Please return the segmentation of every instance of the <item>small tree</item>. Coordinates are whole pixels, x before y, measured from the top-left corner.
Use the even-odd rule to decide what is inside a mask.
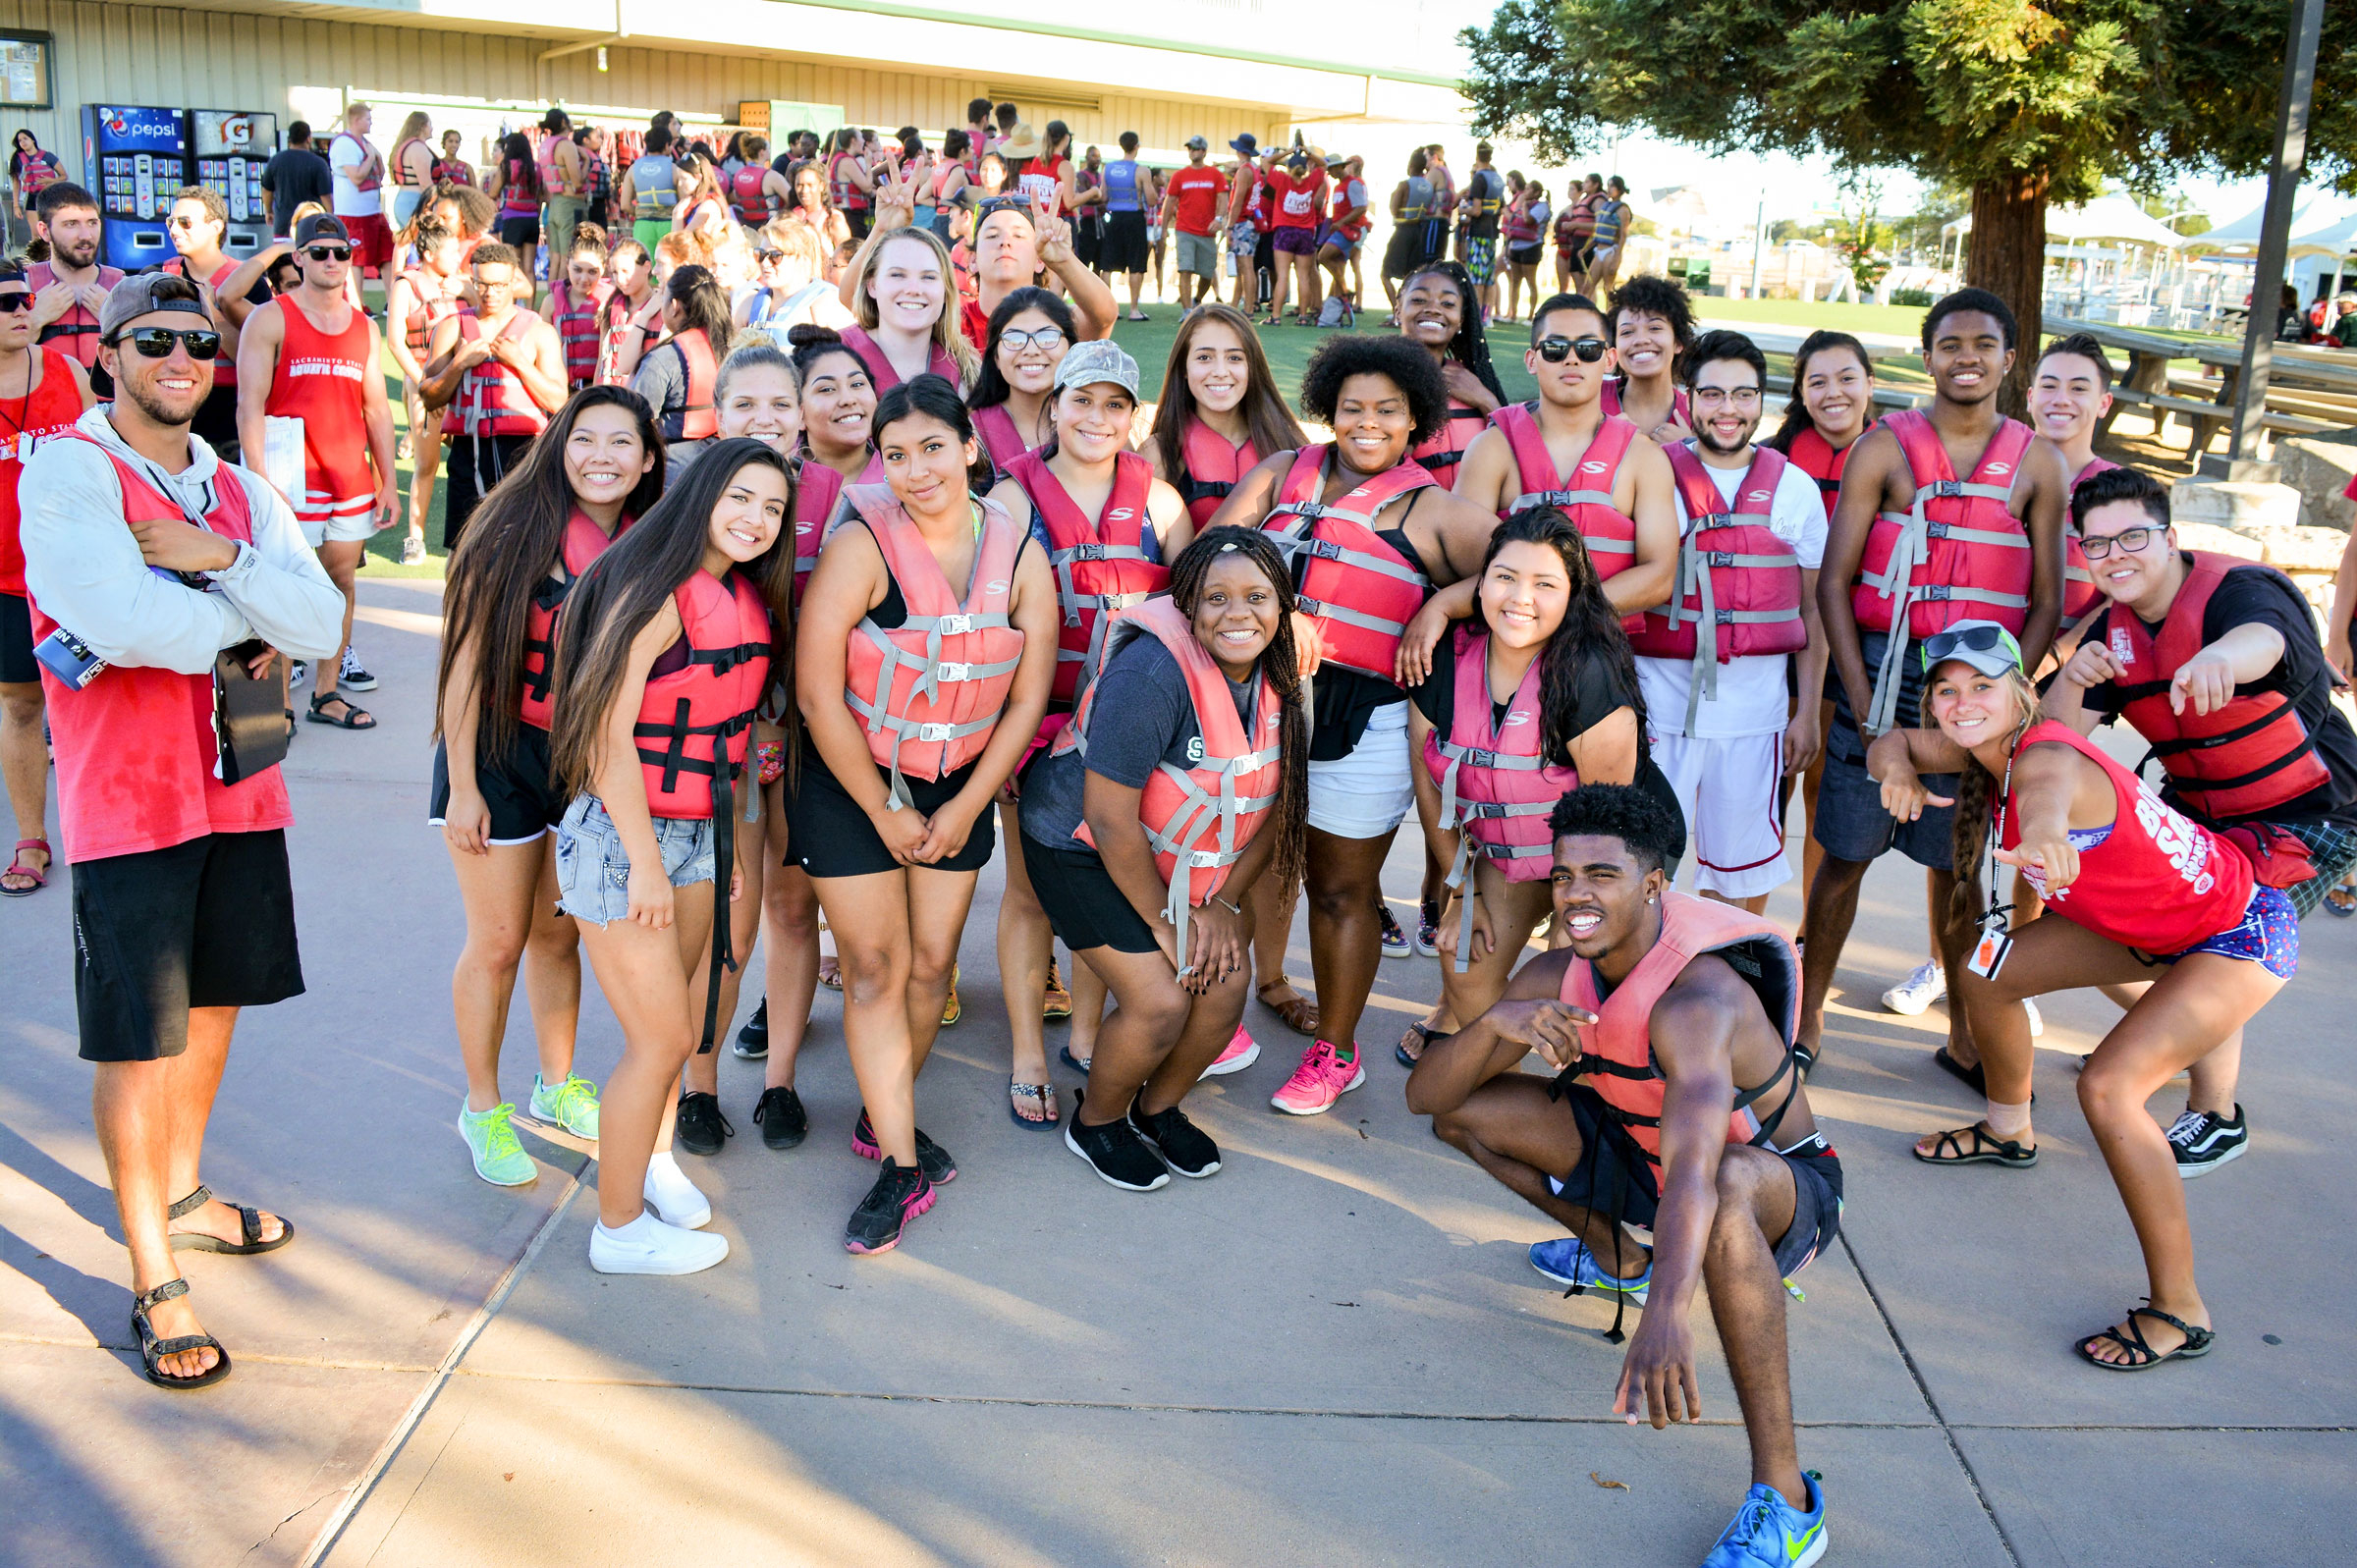
[[[2282,0],[2207,0],[2198,6],[2142,0],[1504,0],[1487,29],[1466,28],[1477,131],[1528,137],[1549,157],[1568,162],[1627,126],[1717,151],[1769,151],[1831,158],[1845,172],[1896,167],[1970,189],[1973,230],[1965,276],[2009,300],[2029,334],[2040,326],[2047,201],[2081,202],[2099,193],[2108,175],[2158,185],[2168,174],[2203,169],[2243,176],[2264,170],[2271,156],[2288,16]],[[2312,168],[2357,187],[2357,4],[2341,4],[2326,14],[2309,142]]]

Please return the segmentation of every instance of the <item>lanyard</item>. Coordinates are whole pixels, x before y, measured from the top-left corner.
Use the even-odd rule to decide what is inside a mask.
[[[1997,854],[2001,847],[2007,807],[2009,800],[2013,754],[2008,752],[2004,774],[1997,798],[1994,831],[1987,847],[1989,878],[1987,907],[1982,922],[1984,927],[1997,926],[2011,910],[2011,904],[1999,905],[1998,897],[1999,878]]]

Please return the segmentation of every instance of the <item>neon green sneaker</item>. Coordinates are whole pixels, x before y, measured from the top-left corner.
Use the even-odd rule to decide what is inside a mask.
[[[458,1126],[470,1151],[476,1172],[484,1181],[503,1186],[527,1185],[537,1178],[536,1163],[523,1152],[511,1124],[513,1104],[503,1103],[484,1112],[474,1113],[463,1106]]]
[[[600,1107],[596,1085],[576,1074],[570,1074],[564,1082],[551,1089],[536,1073],[529,1104],[532,1116],[559,1126],[576,1136],[593,1141],[598,1138]]]

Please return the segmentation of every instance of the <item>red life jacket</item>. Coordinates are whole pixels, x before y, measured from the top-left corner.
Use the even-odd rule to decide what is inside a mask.
[[[2018,636],[2025,622],[2033,574],[2031,547],[2023,522],[2008,511],[2008,501],[2034,435],[2027,425],[2006,418],[1984,450],[1968,480],[1957,480],[1938,432],[1921,410],[1903,409],[1882,420],[1902,446],[1915,491],[1909,512],[1879,512],[1870,528],[1851,604],[1858,627],[1891,633],[1875,684],[1872,716],[1861,716],[1869,731],[1880,731],[1893,722],[1907,646],[1962,620],[1993,619]]]
[[[745,225],[756,228],[766,225],[779,209],[775,201],[764,189],[765,180],[770,170],[766,163],[746,165],[737,171],[731,182],[734,208],[737,218]]]
[[[274,766],[230,785],[212,777],[218,756],[212,673],[191,675],[161,668],[111,664],[82,689],[69,688],[43,665],[40,671],[58,778],[58,799],[66,860],[80,862],[167,847],[211,834],[282,829],[294,820],[282,772]],[[122,489],[122,521],[188,520],[180,506],[115,454],[92,442],[111,461]],[[213,487],[215,502],[203,524],[226,539],[250,543],[253,533],[247,493],[232,468],[223,464]],[[29,606],[32,641],[43,641],[58,624],[34,602]],[[111,519],[95,517],[90,527],[113,527]],[[58,439],[88,440],[71,432]]]
[[[1460,834],[1458,852],[1449,876],[1449,887],[1464,887],[1474,854],[1494,861],[1507,882],[1542,881],[1552,873],[1552,841],[1546,820],[1560,797],[1579,784],[1575,769],[1545,762],[1540,660],[1534,659],[1517,685],[1502,724],[1496,722],[1487,669],[1490,634],[1467,622],[1454,628],[1453,707],[1449,734],[1431,731],[1425,744],[1425,763],[1442,790],[1441,827]],[[1469,943],[1460,940],[1453,960],[1460,973],[1468,966]],[[1479,898],[1477,880],[1471,896]]]
[[[1282,706],[1264,671],[1256,672],[1251,733],[1238,717],[1224,672],[1196,638],[1186,618],[1168,597],[1157,597],[1108,618],[1107,659],[1133,636],[1152,635],[1172,653],[1185,677],[1202,740],[1201,759],[1183,770],[1163,761],[1141,790],[1140,819],[1170,895],[1164,910],[1178,932],[1178,965],[1185,967],[1186,908],[1203,906],[1223,886],[1279,796],[1282,778]],[[1095,686],[1082,695],[1077,714],[1052,743],[1054,756],[1076,750],[1085,756]],[[1094,849],[1096,840],[1083,820],[1073,837]]]
[[[1376,520],[1387,506],[1438,481],[1411,459],[1361,482],[1331,505],[1319,500],[1336,448],[1330,443],[1300,448],[1262,527],[1276,536],[1294,572],[1299,592],[1297,608],[1317,622],[1327,660],[1385,680],[1394,680],[1398,644],[1406,625],[1431,591],[1418,563],[1402,554],[1377,532]]]
[[[464,372],[456,397],[444,416],[443,433],[475,437],[533,436],[547,428],[548,416],[526,391],[520,375],[494,357],[486,359]],[[518,307],[499,331],[500,338],[518,342],[542,320],[536,313]],[[459,335],[462,345],[481,338],[478,314],[468,308],[459,313]]]
[[[2066,887],[2049,893],[2042,874],[2023,871],[2054,912],[2096,934],[2147,954],[2175,954],[2241,922],[2254,891],[2254,870],[2241,849],[2168,806],[2131,772],[2065,724],[2046,720],[2029,728],[2015,750],[2046,742],[2064,744],[2101,768],[2111,784],[2116,803],[2116,818],[2104,841],[2080,850],[2078,878]],[[2001,849],[2019,847],[2019,813],[2009,790],[2004,797]]]
[[[79,300],[38,332],[36,343],[76,358],[87,370],[96,364],[100,327],[97,316]],[[51,262],[35,262],[25,268],[27,288],[35,295],[57,281]],[[101,264],[96,270],[96,282],[102,290],[110,292],[126,275],[121,269]]]
[[[795,488],[795,571],[792,590],[792,602],[798,611],[806,581],[828,537],[845,482],[840,472],[805,455],[797,466]]]
[[[1242,444],[1233,446],[1198,418],[1187,421],[1182,444],[1182,469],[1175,485],[1198,529],[1206,525],[1227,496],[1260,459],[1248,435]]]
[[[1153,479],[1150,461],[1137,453],[1117,454],[1114,486],[1097,518],[1086,517],[1040,454],[1031,453],[1014,460],[1010,476],[1023,489],[1048,536],[1050,564],[1056,574],[1063,621],[1051,703],[1074,703],[1100,671],[1104,639],[1111,615],[1140,603],[1169,584],[1169,567],[1148,557],[1141,545],[1151,524],[1147,506]]]
[[[1526,403],[1505,406],[1494,420],[1506,435],[1516,462],[1521,492],[1499,514],[1502,520],[1531,506],[1553,506],[1563,512],[1580,533],[1600,581],[1608,580],[1634,564],[1636,525],[1632,516],[1618,510],[1615,498],[1618,467],[1640,433],[1632,422],[1617,415],[1607,415],[1574,467],[1574,475],[1560,474],[1537,422],[1534,405]]]
[[[2065,627],[2074,627],[2103,604],[2104,596],[2095,582],[2076,530],[2067,526],[2064,530],[2065,573],[2062,623]],[[2070,489],[2074,494],[2078,487],[2097,474],[2121,465],[2096,456],[2071,481]]]
[[[1624,378],[1616,376],[1605,379],[1600,394],[1600,401],[1608,417],[1622,416],[1621,388]],[[1673,390],[1672,420],[1691,429],[1693,425],[1689,394],[1686,389],[1677,388]]]
[[[1560,1000],[1596,1014],[1598,1023],[1578,1026],[1581,1055],[1571,1072],[1589,1077],[1611,1120],[1625,1131],[1659,1172],[1660,1129],[1666,1083],[1650,1047],[1650,1019],[1656,1003],[1697,956],[1719,952],[1754,991],[1787,1050],[1782,1062],[1763,1084],[1734,1093],[1727,1127],[1727,1143],[1768,1145],[1791,1096],[1763,1124],[1749,1108],[1791,1072],[1801,978],[1796,954],[1781,929],[1737,907],[1669,890],[1661,895],[1662,926],[1657,943],[1607,997],[1600,994],[1591,962],[1574,956],[1565,968]]]
[[[2170,788],[2191,812],[2212,823],[2262,815],[2330,782],[2330,774],[2291,699],[2283,693],[2239,687],[2224,706],[2206,715],[2170,711],[2170,684],[2176,672],[2204,646],[2203,624],[2206,607],[2228,571],[2239,567],[2274,573],[2274,568],[2208,552],[2187,552],[2188,573],[2155,639],[2134,612],[2114,602],[2102,624],[2111,655],[2126,672],[2116,684],[2123,717],[2151,745],[2168,775]],[[2285,592],[2298,595],[2286,580]]]
[[[577,508],[571,513],[561,549],[565,574],[545,577],[527,606],[526,633],[523,648],[523,680],[520,691],[519,714],[523,723],[545,731],[553,728],[552,684],[554,673],[556,622],[562,606],[579,576],[633,520],[625,514],[611,536]]]
[[[1808,645],[1801,608],[1802,576],[1794,547],[1775,533],[1768,522],[1787,460],[1772,448],[1756,447],[1731,508],[1689,442],[1679,441],[1665,447],[1689,523],[1678,550],[1675,584],[1668,604],[1646,611],[1630,641],[1634,652],[1650,658],[1692,660],[1693,672],[1681,733],[1690,734],[1700,700],[1716,696],[1716,665],[1737,657],[1788,654]],[[1706,622],[1714,629],[1706,640],[1697,629]]]
[[[27,593],[21,539],[21,485],[25,464],[38,448],[70,434],[83,412],[81,394],[63,353],[35,347],[29,351],[41,370],[39,384],[6,412],[6,422],[16,424],[16,430],[0,432],[0,592],[24,598]]]
[[[658,429],[667,442],[707,439],[717,434],[718,424],[715,404],[717,365],[712,348],[701,328],[691,328],[677,334],[668,342],[683,361],[686,383],[684,407],[661,412]]]
[[[1409,456],[1429,472],[1444,480],[1454,477],[1448,471],[1461,461],[1464,452],[1490,420],[1491,415],[1451,399],[1441,430],[1413,449]]]
[[[404,270],[399,276],[408,282],[411,291],[412,308],[403,320],[404,336],[412,358],[422,367],[429,362],[429,350],[433,333],[440,323],[459,313],[464,306],[455,279],[439,279],[421,265]]]
[[[1841,474],[1856,442],[1836,451],[1813,423],[1806,423],[1793,437],[1786,453],[1787,460],[1813,479],[1822,495],[1829,520],[1839,490]]]
[[[557,328],[567,367],[569,390],[577,391],[591,384],[595,378],[599,340],[599,311],[602,300],[594,294],[578,300],[573,296],[569,281],[562,278],[551,289],[551,320]]]
[[[674,592],[689,656],[681,670],[648,678],[634,730],[650,813],[657,818],[694,820],[728,814],[732,781],[742,771],[752,723],[767,685],[773,631],[768,606],[749,579],[732,568],[725,583],[698,569]]]
[[[628,322],[634,308],[628,297],[617,288],[599,307],[599,354],[596,379],[599,384],[628,385],[630,378],[617,370],[617,357],[620,331]]]
[[[1003,403],[972,410],[971,414],[977,437],[984,456],[992,462],[996,479],[1005,479],[1016,459],[1037,450],[1026,444]]]
[[[883,348],[866,329],[853,325],[843,329],[842,338],[866,367],[871,384],[879,401],[885,393],[902,384],[902,378]],[[960,372],[955,360],[937,341],[929,349],[927,373],[940,376],[956,388],[960,384]]]
[[[1024,533],[1003,508],[987,500],[969,586],[961,603],[910,517],[886,485],[857,484],[845,492],[872,532],[908,613],[902,626],[887,630],[864,619],[849,638],[846,706],[865,722],[871,757],[891,770],[891,798],[895,809],[910,800],[904,776],[938,781],[981,756],[1004,710],[1022,655],[1024,635],[1009,618],[1015,565]]]
[[[837,151],[830,156],[827,166],[827,173],[835,208],[845,213],[866,210],[869,204],[868,194],[843,175],[843,166],[848,162],[854,161],[854,155],[847,151]]]

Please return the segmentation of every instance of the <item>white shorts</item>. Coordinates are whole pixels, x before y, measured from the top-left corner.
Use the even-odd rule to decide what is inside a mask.
[[[1652,758],[1671,784],[1685,816],[1696,868],[1695,889],[1738,900],[1768,893],[1787,881],[1793,872],[1784,849],[1782,757],[1782,731],[1764,734],[1704,738],[1657,732],[1651,736]]]
[[[1406,700],[1376,709],[1357,746],[1342,760],[1309,763],[1307,819],[1310,826],[1334,837],[1359,839],[1380,838],[1396,830],[1415,805],[1414,784],[1410,769]]]
[[[360,502],[340,504],[334,513],[307,511],[298,514],[297,520],[307,544],[315,550],[327,542],[355,542],[367,540],[375,535],[375,501],[373,495]]]

